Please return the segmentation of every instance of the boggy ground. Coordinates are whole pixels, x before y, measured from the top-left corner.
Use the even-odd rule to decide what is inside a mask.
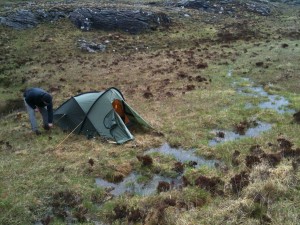
[[[34,29],[17,31],[2,26],[0,43],[1,55],[1,104],[5,113],[1,118],[0,153],[0,220],[2,224],[62,224],[78,222],[84,224],[257,224],[297,224],[299,220],[299,150],[300,144],[299,135],[300,127],[291,114],[279,114],[273,111],[255,108],[245,109],[245,103],[256,105],[265,99],[238,94],[233,84],[246,76],[270,93],[286,97],[290,102],[290,108],[300,111],[299,78],[299,8],[276,3],[275,12],[269,16],[261,16],[251,13],[239,13],[237,17],[195,10],[170,7],[144,6],[141,2],[130,6],[138,9],[142,7],[164,10],[172,19],[173,25],[168,29],[145,34],[131,35],[116,31],[108,32],[93,30],[89,32],[81,32],[66,19],[40,25]],[[29,86],[41,86],[53,94],[55,108],[71,96],[85,91],[100,90],[113,86],[121,90],[129,104],[157,130],[147,133],[134,133],[135,140],[119,146],[111,144],[100,138],[89,140],[83,136],[72,135],[62,143],[67,134],[57,127],[37,137],[31,133],[26,111],[12,111],[21,107],[22,91]],[[140,182],[145,182],[156,174],[172,177],[183,172],[183,186],[179,189],[171,189],[168,183],[161,183],[156,195],[142,197],[132,194],[114,197],[109,194],[109,190],[96,186],[94,178],[99,177],[111,182],[119,182],[133,171],[141,172]],[[144,158],[139,157],[151,147],[158,147],[165,142],[188,149],[194,148],[200,156],[219,160],[215,168],[189,166],[184,168],[172,157],[154,153]],[[207,144],[215,135],[210,132],[215,129],[229,130],[245,121],[264,121],[272,124],[272,129],[254,138],[246,138],[213,146]],[[80,39],[108,45],[105,51],[93,54],[81,51],[77,45]]]

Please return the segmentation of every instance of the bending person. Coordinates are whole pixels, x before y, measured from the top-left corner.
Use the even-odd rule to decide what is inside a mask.
[[[35,116],[35,112],[39,111],[41,113],[43,120],[43,127],[45,130],[49,130],[53,125],[53,111],[52,96],[44,90],[40,88],[30,88],[25,91],[23,97],[24,95],[24,100],[27,111],[28,112],[32,130],[34,132],[38,135],[42,134],[41,133],[38,129],[37,121]]]

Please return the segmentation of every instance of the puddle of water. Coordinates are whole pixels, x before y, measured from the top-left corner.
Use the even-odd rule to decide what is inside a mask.
[[[125,193],[132,193],[144,196],[147,196],[156,193],[159,182],[168,182],[171,186],[171,188],[176,188],[182,185],[182,175],[179,175],[175,178],[164,177],[159,175],[154,175],[151,180],[146,183],[139,183],[137,179],[141,176],[134,172],[128,176],[121,182],[117,184],[111,183],[104,180],[100,178],[96,178],[96,185],[105,188],[111,189],[110,193],[115,196],[119,196]],[[205,165],[210,167],[214,167],[217,160],[205,160],[204,158],[196,156],[194,150],[186,150],[179,148],[172,148],[166,143],[161,146],[161,147],[149,150],[144,153],[148,154],[157,152],[166,155],[170,155],[174,157],[178,161],[184,163],[192,162],[196,162],[198,164],[194,167],[199,167]]]
[[[170,183],[172,188],[175,188],[183,184],[182,183],[181,175],[176,178],[169,178],[158,175],[154,175],[152,179],[149,182],[145,183],[138,183],[137,181],[140,175],[136,173],[133,172],[121,182],[118,184],[111,183],[104,180],[100,178],[96,178],[96,185],[101,187],[108,188],[114,188],[110,192],[111,194],[115,196],[119,196],[125,193],[132,193],[144,196],[147,196],[156,193],[158,184],[162,181]]]
[[[227,74],[227,77],[232,77],[232,70],[229,70]]]
[[[192,161],[197,162],[196,168],[201,166],[204,165],[211,167],[215,167],[214,166],[217,161],[218,160],[207,160],[203,158],[196,155],[194,150],[185,150],[181,148],[173,148],[171,147],[166,143],[159,147],[161,148],[151,149],[145,152],[145,154],[154,153],[152,152],[157,152],[162,154],[169,155],[173,156],[176,160],[182,163],[184,163]]]
[[[113,189],[117,187],[117,185],[113,183],[111,183],[105,180],[100,178],[96,178],[95,181],[96,179],[96,185],[104,188],[113,188]]]
[[[289,101],[282,96],[276,95],[271,95],[266,92],[263,88],[264,87],[257,86],[259,87],[245,87],[239,88],[236,90],[240,93],[247,94],[245,95],[256,97],[266,97],[269,99],[268,100],[259,104],[259,108],[264,109],[271,109],[281,114],[286,113],[293,113],[296,111],[288,108],[289,104]],[[249,82],[249,79],[244,80]]]
[[[224,134],[224,138],[216,138],[210,141],[209,140],[209,145],[212,146],[216,145],[216,144],[228,141],[232,141],[234,140],[243,138],[248,137],[256,137],[260,135],[263,132],[270,130],[272,127],[272,125],[268,123],[261,122],[257,121],[258,125],[255,127],[249,128],[244,135],[241,135],[232,131],[224,131],[218,130],[214,130],[212,131],[216,133],[219,132],[223,132]]]

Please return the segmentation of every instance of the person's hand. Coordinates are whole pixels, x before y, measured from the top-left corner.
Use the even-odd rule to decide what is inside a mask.
[[[51,129],[53,127],[53,123],[49,123],[48,125]]]
[[[39,108],[37,106],[34,110],[35,112],[39,112]]]

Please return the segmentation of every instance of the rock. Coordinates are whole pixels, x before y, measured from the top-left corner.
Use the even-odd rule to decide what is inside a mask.
[[[120,30],[134,34],[140,33],[145,31],[154,30],[161,26],[169,26],[171,22],[170,18],[166,14],[162,13],[156,13],[147,11],[137,10],[121,10],[111,9],[89,8],[79,8],[70,13],[70,20],[79,28],[83,30],[95,29],[108,30]]]
[[[23,29],[35,27],[38,23],[38,21],[35,15],[31,11],[25,10],[20,10],[16,12],[7,16],[8,17],[0,17],[0,23],[7,26],[11,27],[15,29]]]
[[[78,44],[80,49],[84,51],[86,51],[90,53],[100,52],[104,52],[106,49],[106,45],[102,44],[97,44],[93,42],[88,42],[85,40],[78,40]]]
[[[177,3],[178,8],[179,7],[190,8],[195,9],[202,10],[213,13],[234,15],[237,11],[237,10],[244,11],[248,11],[265,16],[269,16],[271,13],[271,9],[268,5],[268,2],[259,2],[250,1],[244,4],[239,1],[235,0],[214,1],[200,0],[182,0]]]
[[[0,24],[7,26],[8,26],[14,29],[21,30],[29,28],[32,28],[36,26],[40,23],[46,21],[53,21],[57,20],[61,18],[67,17],[67,12],[61,11],[46,11],[42,9],[41,9],[34,11],[22,9],[15,12],[11,13],[10,13],[5,17],[0,17]]]
[[[211,10],[213,9],[212,6],[209,1],[203,0],[181,0],[183,1],[179,1],[177,4],[178,7],[183,7],[196,9]]]
[[[171,19],[164,13],[158,13],[140,10],[123,10],[111,9],[89,8],[78,8],[72,11],[68,9],[59,9],[47,11],[43,9],[35,10],[28,10],[22,9],[12,13],[8,13],[5,17],[0,17],[0,24],[5,25],[20,30],[34,27],[42,22],[59,20],[57,19],[70,17],[69,18],[77,27],[85,31],[92,29],[113,30],[120,30],[134,34],[140,33],[146,31],[155,30],[159,27],[168,27],[171,23]]]
[[[249,11],[259,14],[263,16],[267,16],[271,15],[271,10],[267,5],[262,3],[250,2],[251,3],[246,3],[246,7]]]

